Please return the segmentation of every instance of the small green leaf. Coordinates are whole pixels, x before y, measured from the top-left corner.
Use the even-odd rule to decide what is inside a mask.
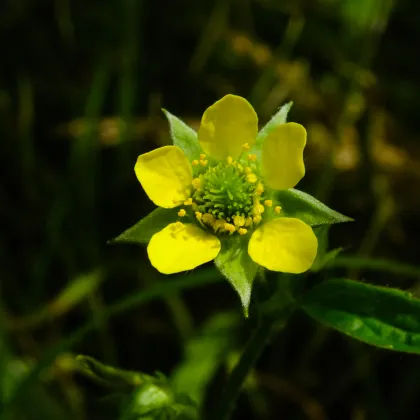
[[[420,300],[416,299],[409,293],[395,289],[370,285],[365,283],[342,279],[335,279],[326,281],[314,287],[303,297],[302,308],[313,318],[354,338],[375,346],[393,350],[420,354]]]
[[[248,246],[248,239],[246,235],[244,236],[235,235],[222,240],[222,248],[215,260],[216,266],[220,271],[228,280],[240,297],[244,312],[245,317],[247,317],[251,297],[252,285],[258,270],[259,266],[249,257],[247,248]]]
[[[197,134],[194,130],[187,125],[181,120],[164,109],[162,109],[169,122],[171,135],[174,145],[182,149],[184,153],[189,160],[197,159],[202,151],[201,147],[198,141]]]
[[[310,195],[301,191],[292,188],[292,189],[277,191],[275,193],[276,200],[280,203],[282,210],[281,214],[287,217],[294,217],[300,219],[311,226],[317,226],[354,221],[355,220],[331,209]]]
[[[199,407],[205,396],[206,389],[220,365],[225,359],[234,346],[236,339],[235,328],[237,328],[240,320],[236,313],[224,312],[213,316],[199,329],[199,333],[188,342],[185,347],[185,358],[178,366],[175,370],[171,378],[171,383],[176,393],[188,395]]]
[[[263,128],[258,133],[256,142],[258,146],[262,144],[269,133],[279,125],[286,123],[288,114],[294,102],[289,102],[281,107],[277,112]]]
[[[137,243],[144,244],[148,243],[153,235],[167,226],[168,224],[176,222],[179,218],[177,208],[171,209],[159,208],[154,210],[148,215],[131,227],[122,233],[117,237],[109,241],[110,244],[117,243]]]

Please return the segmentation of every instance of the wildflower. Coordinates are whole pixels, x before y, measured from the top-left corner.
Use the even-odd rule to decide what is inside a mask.
[[[271,270],[292,273],[302,273],[311,267],[317,252],[317,240],[310,226],[296,218],[285,217],[279,212],[280,207],[270,194],[276,190],[282,190],[294,187],[304,175],[303,150],[306,143],[306,131],[301,125],[294,123],[278,124],[266,137],[260,148],[260,153],[246,153],[255,150],[258,128],[257,115],[250,104],[240,96],[228,95],[208,108],[204,113],[198,133],[198,154],[188,158],[178,146],[165,146],[139,156],[135,168],[136,175],[151,200],[158,206],[169,209],[184,205],[194,205],[196,218],[186,223],[170,223],[152,236],[148,246],[148,255],[153,266],[163,273],[168,274],[189,270],[216,258],[221,251],[223,239],[236,236],[246,238],[249,257],[256,263]],[[184,216],[186,212],[182,208],[177,215]]]

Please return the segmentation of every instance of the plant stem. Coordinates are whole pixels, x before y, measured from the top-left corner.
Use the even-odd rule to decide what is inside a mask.
[[[236,365],[231,374],[214,412],[212,419],[217,420],[227,420],[230,418],[241,389],[248,375],[266,346],[272,337],[273,333],[277,332],[284,327],[291,311],[287,310],[282,320],[284,322],[278,322],[281,320],[265,316],[262,320],[258,328],[254,333],[247,344],[245,349],[239,361]]]

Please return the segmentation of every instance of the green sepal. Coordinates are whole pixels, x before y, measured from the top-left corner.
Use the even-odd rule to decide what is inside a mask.
[[[198,158],[202,150],[200,145],[198,141],[197,133],[190,127],[181,120],[163,108],[162,110],[167,118],[170,126],[170,131],[171,137],[173,141],[173,145],[178,147],[182,149],[186,157],[191,161]]]
[[[158,207],[134,225],[126,230],[118,236],[107,243],[111,244],[116,243],[134,243],[147,244],[153,235],[167,226],[168,224],[176,222],[179,218],[177,208],[169,209]]]
[[[321,225],[312,228],[318,240],[318,245],[317,254],[314,262],[309,271],[316,272],[320,271],[323,269],[331,262],[336,258],[339,253],[343,251],[343,248],[338,248],[328,251],[328,236],[331,225]]]
[[[409,293],[395,289],[376,286],[345,279],[333,279],[321,283],[310,290],[303,298],[301,306],[306,313],[318,321],[349,336],[375,346],[392,350],[420,354],[420,300],[415,298]]]
[[[310,195],[301,191],[292,188],[287,190],[275,191],[274,195],[276,203],[278,202],[282,208],[281,212],[281,216],[298,218],[313,227],[314,226],[326,225],[353,221],[355,220],[331,209]]]
[[[240,236],[239,234],[225,238],[221,238],[221,249],[218,255],[214,261],[216,266],[219,270],[227,279],[238,294],[242,304],[245,317],[248,317],[248,313],[251,296],[253,282],[258,271],[259,267],[250,257],[248,253],[248,243],[249,239],[248,235]]]
[[[286,123],[288,114],[294,102],[289,102],[281,107],[273,116],[270,120],[259,132],[257,136],[256,143],[257,147],[262,145],[264,141],[268,134],[278,126],[282,124]]]

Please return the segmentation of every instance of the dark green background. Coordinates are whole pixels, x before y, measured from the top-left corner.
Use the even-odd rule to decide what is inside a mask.
[[[229,92],[248,98],[264,124],[283,102],[295,101],[288,119],[306,125],[309,139],[305,155],[307,174],[298,187],[357,221],[332,228],[330,247],[344,246],[346,256],[357,256],[359,260],[338,260],[336,268],[309,277],[309,282],[335,275],[416,291],[419,274],[414,269],[404,274],[392,261],[419,264],[418,220],[420,164],[419,123],[420,95],[420,63],[418,59],[420,3],[413,0],[227,0],[205,1],[181,0],[1,0],[0,5],[0,262],[0,398],[14,419],[117,419],[121,399],[113,392],[71,372],[72,354],[85,353],[114,366],[151,373],[158,370],[169,376],[182,359],[185,344],[211,316],[223,310],[241,314],[240,302],[227,282],[199,286],[216,276],[210,264],[194,271],[198,286],[173,297],[150,302],[140,294],[159,280],[168,283],[175,279],[158,275],[150,265],[144,248],[133,246],[109,246],[105,243],[154,209],[135,178],[133,167],[138,154],[170,142],[168,126],[159,108],[164,107],[196,128],[205,108]],[[420,386],[420,357],[375,349],[328,330],[299,314],[264,353],[255,370],[256,386],[241,395],[234,419],[397,420],[418,418]],[[82,274],[100,272],[103,282],[82,293],[75,305],[67,297],[54,306],[58,294]],[[226,375],[221,364],[210,384],[206,403],[211,408]],[[236,349],[240,349],[254,326],[252,319],[238,322]],[[362,270],[370,257],[386,260],[373,270]],[[25,371],[37,365],[42,375],[25,378]],[[104,316],[113,304],[118,304],[118,316]],[[127,304],[126,297],[140,297],[138,303]],[[88,322],[93,328],[79,332]]]

